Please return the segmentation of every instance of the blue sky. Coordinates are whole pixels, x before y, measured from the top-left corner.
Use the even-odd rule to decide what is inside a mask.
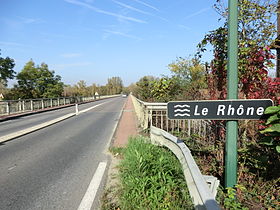
[[[214,1],[196,0],[197,1],[177,0],[172,1],[166,0],[0,0],[1,5],[0,22],[1,26],[0,33],[0,46],[2,57],[8,56],[15,59],[16,65],[15,69],[18,73],[31,58],[37,64],[44,62],[48,64],[49,68],[61,76],[64,83],[73,85],[80,80],[85,80],[88,86],[94,83],[102,85],[106,84],[109,77],[117,76],[121,77],[125,85],[136,82],[142,77],[146,75],[160,76],[170,74],[167,65],[179,57],[187,57],[195,52],[196,46],[208,31],[215,29],[223,23],[218,22],[219,15],[212,8]],[[210,60],[210,53],[206,59]]]

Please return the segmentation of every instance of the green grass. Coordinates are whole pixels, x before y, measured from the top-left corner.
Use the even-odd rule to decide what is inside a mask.
[[[121,187],[119,199],[120,209],[126,209],[124,210],[135,209],[194,209],[188,193],[187,187],[181,167],[180,163],[171,152],[163,148],[150,144],[144,137],[130,138],[127,148],[123,150],[123,159],[120,165],[120,173]]]

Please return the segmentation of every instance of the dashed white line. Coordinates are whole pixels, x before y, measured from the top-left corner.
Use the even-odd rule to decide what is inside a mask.
[[[106,102],[99,104],[86,109],[80,111],[77,113],[83,113],[88,111],[101,105],[105,104]]]

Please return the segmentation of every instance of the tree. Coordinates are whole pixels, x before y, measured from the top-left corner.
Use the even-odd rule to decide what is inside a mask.
[[[85,81],[84,80],[80,80],[80,82],[79,80],[75,86],[74,84],[75,95],[78,96],[86,96],[84,97],[90,96],[89,88],[87,86]]]
[[[98,94],[98,85],[94,83],[92,85],[88,87],[90,95],[93,96],[94,96],[97,91]]]
[[[123,83],[121,78],[119,77],[111,77],[113,78],[109,78],[106,87],[107,85],[107,90],[109,95],[120,94],[122,92],[123,88]]]
[[[153,82],[157,80],[155,77],[151,76],[145,76],[141,78],[136,84],[137,87],[135,91],[135,96],[141,99],[141,100],[148,101],[152,100],[153,97],[152,92],[153,86]]]
[[[0,84],[2,84],[5,88],[7,85],[8,78],[9,79],[13,79],[15,75],[16,72],[13,69],[15,65],[14,60],[8,57],[4,58],[0,57]],[[0,54],[1,56],[1,52]]]
[[[238,34],[239,38],[238,55],[239,84],[243,93],[245,98],[255,98],[262,97],[259,95],[252,95],[252,93],[261,90],[266,86],[267,72],[272,65],[273,56],[268,46],[271,44],[276,31],[273,22],[273,13],[276,9],[276,2],[272,2],[268,0],[239,0],[239,5]],[[205,46],[210,43],[213,47],[214,58],[210,64],[211,70],[210,74],[208,76],[208,83],[211,90],[211,97],[217,99],[226,99],[226,87],[225,89],[227,70],[227,10],[220,6],[221,0],[217,0],[216,9],[225,19],[224,26],[212,31],[208,34],[205,37],[198,46],[199,50],[198,57],[206,50]]]
[[[180,57],[176,59],[176,61],[168,65],[170,71],[173,73],[174,77],[172,78],[173,84],[177,84],[181,86],[180,87],[181,91],[180,91],[178,92],[178,87],[177,90],[177,94],[180,92],[183,94],[179,97],[176,98],[178,99],[188,99],[192,100],[195,99],[199,99],[200,95],[200,90],[205,88],[207,87],[206,80],[206,73],[205,66],[200,63],[198,59],[192,58],[194,59],[187,59]]]
[[[167,102],[178,97],[179,94],[181,94],[182,87],[180,85],[177,78],[175,77],[170,78],[168,77],[163,77],[158,80],[155,80],[152,84],[153,87],[151,91],[152,96],[158,101],[163,102]]]
[[[39,66],[35,66],[35,63],[31,60],[27,62],[22,71],[18,73],[17,77],[18,83],[14,88],[16,89],[17,97],[22,98],[49,98],[58,97],[62,95],[63,91],[63,84],[59,75],[55,75],[55,72],[49,70],[47,64],[43,63]]]

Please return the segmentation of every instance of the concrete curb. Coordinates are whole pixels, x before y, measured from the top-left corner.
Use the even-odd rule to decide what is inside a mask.
[[[64,120],[74,116],[76,115],[75,113],[71,113],[66,115],[65,115],[61,117],[55,119],[44,123],[38,124],[40,125],[33,126],[29,128],[16,132],[0,137],[0,143],[2,143],[24,135],[35,131],[43,128],[56,123]]]

